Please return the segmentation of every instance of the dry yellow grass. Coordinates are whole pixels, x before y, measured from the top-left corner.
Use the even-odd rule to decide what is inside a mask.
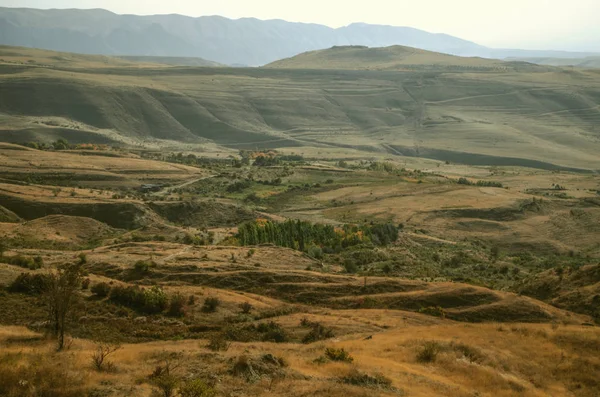
[[[600,366],[597,350],[600,337],[599,329],[569,326],[529,325],[518,324],[506,325],[475,325],[450,323],[432,326],[409,326],[380,333],[365,341],[363,337],[305,345],[260,343],[245,344],[233,343],[227,352],[212,353],[206,349],[204,341],[156,342],[124,346],[110,358],[117,367],[116,373],[97,373],[91,367],[92,342],[76,340],[70,350],[59,354],[52,353],[50,342],[35,342],[36,335],[22,328],[12,327],[0,327],[0,342],[3,346],[2,355],[21,352],[21,362],[26,363],[37,354],[47,355],[57,362],[71,362],[90,388],[112,390],[114,396],[150,396],[152,387],[147,382],[157,362],[156,358],[162,351],[183,353],[181,376],[192,374],[217,380],[216,388],[224,395],[235,393],[257,396],[304,396],[308,395],[329,396],[393,396],[397,395],[466,397],[475,395],[484,396],[596,396],[599,390],[597,371]],[[267,375],[253,384],[228,374],[236,357],[243,355],[255,356],[267,353],[284,358],[290,365],[285,370],[288,376],[273,382]],[[377,389],[339,384],[338,380],[354,368],[369,374],[381,373],[392,381],[393,389]],[[354,358],[354,364],[330,363],[319,364],[312,362],[323,353],[325,347],[345,348]],[[435,361],[430,363],[421,363],[416,358],[425,341],[436,341],[440,350]]]

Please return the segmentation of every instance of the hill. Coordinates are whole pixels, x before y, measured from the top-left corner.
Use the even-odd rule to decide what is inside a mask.
[[[497,60],[469,57],[462,57],[439,53],[403,46],[395,46],[379,48],[371,48],[363,46],[338,46],[323,50],[319,50],[300,54],[294,57],[277,61],[265,66],[267,68],[318,69],[383,70],[397,70],[438,68],[442,67],[462,69],[490,69],[503,70],[514,69],[515,66],[528,67],[527,64],[508,63]]]
[[[447,56],[398,47],[383,49],[345,48],[324,51],[335,54],[378,54],[378,59],[360,59],[360,67],[393,67],[397,53],[406,55],[400,70],[350,70],[263,68],[203,68],[125,65],[86,67],[86,61],[48,67],[38,66],[56,56],[44,51],[38,61],[37,50],[32,50],[23,63],[0,63],[0,82],[3,94],[0,98],[0,140],[19,143],[34,141],[51,142],[62,137],[73,143],[119,144],[158,148],[173,147],[235,153],[240,149],[291,148],[346,149],[370,154],[427,158],[476,165],[514,165],[557,170],[599,170],[600,166],[597,122],[600,118],[600,74],[592,70],[570,70],[526,64]]]
[[[116,57],[127,61],[144,63],[161,64],[176,66],[205,67],[215,67],[224,66],[224,65],[211,61],[196,57],[176,57],[154,56],[120,56]]]
[[[363,45],[373,47],[401,45],[457,55],[501,58],[513,56],[578,57],[592,55],[584,53],[568,53],[541,51],[495,50],[446,34],[436,34],[408,27],[398,27],[356,23],[336,29],[316,24],[292,23],[280,20],[264,21],[252,18],[233,20],[217,16],[195,18],[178,15],[154,15],[148,16],[118,15],[102,9],[82,10],[44,10],[20,8],[0,8],[0,44],[32,47],[71,52],[110,55],[140,56],[199,57],[224,64],[259,66],[304,52],[327,48],[337,45]]]
[[[559,66],[564,67],[569,66],[585,68],[600,68],[600,56],[589,56],[591,57],[577,58],[568,58],[546,57],[516,58],[510,58],[509,60],[528,62],[537,64],[542,65]]]

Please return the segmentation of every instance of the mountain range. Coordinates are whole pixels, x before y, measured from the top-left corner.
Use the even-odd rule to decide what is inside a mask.
[[[578,52],[495,49],[445,34],[436,34],[409,27],[397,27],[356,23],[335,29],[323,25],[287,22],[282,20],[260,20],[252,18],[233,20],[218,16],[209,16],[196,18],[179,15],[154,15],[150,16],[120,15],[101,9],[82,10],[78,9],[46,10],[23,8],[0,8],[0,44],[38,48],[79,53],[124,56],[199,57],[222,64],[240,66],[260,66],[305,52],[338,46],[359,45],[373,47],[401,45],[454,55],[504,59],[509,57],[528,58],[582,58],[596,54]]]

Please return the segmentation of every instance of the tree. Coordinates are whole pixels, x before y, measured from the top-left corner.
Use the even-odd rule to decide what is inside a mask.
[[[48,288],[45,294],[45,299],[48,310],[49,319],[52,326],[52,330],[57,338],[59,351],[64,348],[65,336],[65,332],[68,325],[68,316],[73,305],[83,277],[82,265],[78,263],[74,264],[65,264],[49,274],[49,283]]]

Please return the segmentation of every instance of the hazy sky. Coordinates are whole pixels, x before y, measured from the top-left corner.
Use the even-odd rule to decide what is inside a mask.
[[[219,15],[231,18],[254,17],[261,19],[281,19],[298,22],[311,22],[336,27],[343,26],[353,22],[361,22],[413,27],[436,33],[446,33],[492,47],[536,49],[558,49],[600,51],[600,0],[410,0],[301,0],[297,1],[275,0],[0,0],[0,6],[44,8],[104,8],[114,12],[145,15],[174,13],[192,16]]]

